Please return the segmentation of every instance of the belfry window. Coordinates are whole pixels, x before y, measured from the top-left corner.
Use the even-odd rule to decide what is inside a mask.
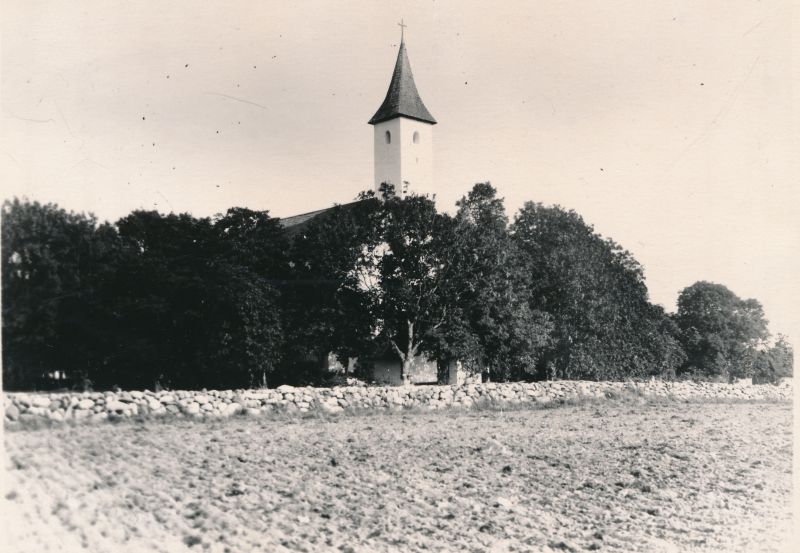
[[[412,139],[414,144],[418,144],[419,142],[420,136],[419,138],[419,133],[418,131],[414,131]]]
[[[387,130],[385,133],[385,140],[386,144],[391,144],[391,135],[390,131]]]

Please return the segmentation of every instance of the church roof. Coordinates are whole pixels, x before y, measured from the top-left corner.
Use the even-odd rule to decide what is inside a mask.
[[[372,125],[401,116],[407,117],[436,125],[436,121],[422,102],[416,87],[403,40],[400,46],[390,85],[383,103],[368,123]]]
[[[313,219],[328,212],[336,207],[343,207],[347,209],[360,202],[358,200],[344,204],[339,204],[326,208],[300,214],[279,219],[279,222],[286,230],[287,235],[291,238],[303,233]]]
[[[280,224],[285,228],[293,227],[304,224],[319,215],[332,209],[331,207],[305,213],[279,219]]]

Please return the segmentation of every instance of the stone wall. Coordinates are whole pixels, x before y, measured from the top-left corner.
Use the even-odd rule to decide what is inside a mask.
[[[645,382],[610,382],[558,381],[534,383],[491,383],[448,386],[369,387],[357,386],[321,388],[281,386],[276,389],[225,391],[147,391],[60,393],[5,393],[3,403],[5,424],[28,420],[49,420],[54,421],[77,420],[96,421],[122,417],[167,415],[197,417],[226,417],[238,414],[258,415],[275,411],[305,413],[313,410],[334,413],[346,410],[378,410],[411,407],[434,409],[450,407],[469,407],[476,404],[489,403],[514,405],[556,402],[584,397],[605,398],[632,393],[644,396],[684,399],[792,401],[793,387],[791,379],[786,379],[779,385],[763,385],[649,381]]]

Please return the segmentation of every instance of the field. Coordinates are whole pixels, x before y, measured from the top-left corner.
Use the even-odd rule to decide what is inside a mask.
[[[4,499],[7,551],[231,551],[365,551],[783,551],[787,546],[791,513],[791,405],[762,403],[644,403],[612,401],[538,410],[401,413],[321,417],[236,418],[206,422],[185,420],[109,423],[92,426],[69,426],[5,432],[7,485]]]

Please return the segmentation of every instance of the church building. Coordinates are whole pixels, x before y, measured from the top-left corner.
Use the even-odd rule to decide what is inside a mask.
[[[382,103],[368,123],[373,126],[374,154],[374,189],[377,194],[383,183],[394,185],[395,193],[403,197],[409,194],[427,195],[434,199],[436,191],[433,174],[433,127],[437,122],[423,103],[414,81],[403,35],[401,30],[401,42],[388,90]],[[381,384],[396,385],[402,384],[400,359],[392,352],[371,361],[373,372],[373,380]],[[438,374],[436,362],[420,356],[414,361],[410,374],[410,383],[415,384],[437,384]],[[292,237],[302,233],[309,221],[326,212],[328,208],[281,219],[282,224]],[[460,363],[448,368],[448,384],[463,383],[468,376],[460,369]],[[344,369],[332,354],[325,362],[330,370]],[[352,367],[354,360],[350,360],[348,364]]]

